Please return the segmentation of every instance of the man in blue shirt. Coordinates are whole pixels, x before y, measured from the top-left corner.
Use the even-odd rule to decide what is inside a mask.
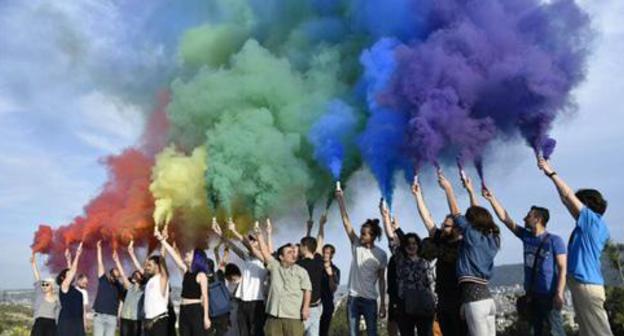
[[[524,218],[525,227],[518,226],[491,191],[483,188],[483,196],[489,201],[497,216],[507,227],[514,234],[523,242],[524,256],[524,286],[531,303],[531,321],[532,334],[536,336],[546,335],[565,336],[561,312],[564,301],[564,293],[566,282],[566,247],[562,238],[546,231],[546,226],[549,219],[549,211],[543,207],[532,206]],[[543,331],[547,320],[551,331]]]
[[[602,217],[607,207],[607,203],[598,190],[590,189],[582,189],[575,193],[557,174],[546,160],[538,157],[538,166],[554,183],[563,203],[576,221],[576,225],[569,240],[568,248],[569,252],[568,265],[568,283],[572,293],[573,302],[579,326],[579,336],[612,336],[607,314],[604,308],[605,297],[604,280],[602,275],[600,258],[609,238],[609,231]]]

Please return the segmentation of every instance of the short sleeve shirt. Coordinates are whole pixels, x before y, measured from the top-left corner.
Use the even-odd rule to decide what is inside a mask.
[[[320,300],[321,296],[321,284],[324,271],[325,272],[322,258],[319,254],[315,254],[313,258],[304,258],[297,261],[297,264],[305,269],[309,275],[312,287],[312,292],[311,303],[316,303]]]
[[[267,314],[277,318],[301,319],[301,310],[303,302],[304,291],[312,291],[312,286],[307,271],[303,268],[295,264],[289,267],[282,266],[280,262],[275,259],[271,259],[267,265],[267,269],[270,274],[270,279],[269,292],[266,307]]]
[[[388,262],[386,253],[381,248],[374,246],[371,248],[366,248],[357,241],[351,245],[352,253],[352,260],[349,277],[349,295],[353,297],[359,297],[374,300],[378,298],[379,294],[376,286],[379,272],[385,270]]]
[[[515,235],[523,242],[524,252],[524,281],[525,291],[530,289],[535,293],[545,295],[551,295],[557,290],[558,270],[556,264],[556,258],[557,256],[566,254],[566,247],[564,242],[561,237],[548,233],[548,237],[546,237],[546,232],[536,237],[531,231],[521,227],[516,227]],[[535,280],[532,282],[534,262],[536,263]],[[536,256],[538,249],[544,239],[545,240],[538,256]]]
[[[577,220],[576,226],[570,238],[568,249],[569,250],[568,263],[568,273],[581,283],[586,284],[604,285],[604,279],[602,275],[600,258],[605,247],[610,237],[610,234],[606,224],[602,217],[585,206],[581,211]]]

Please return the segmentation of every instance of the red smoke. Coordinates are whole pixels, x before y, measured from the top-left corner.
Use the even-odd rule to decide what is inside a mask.
[[[81,241],[85,242],[83,255],[80,265],[80,272],[92,273],[95,266],[95,242],[101,240],[105,243],[104,253],[105,259],[110,259],[110,250],[125,246],[133,239],[136,246],[148,246],[152,236],[154,223],[152,217],[154,201],[149,189],[151,177],[151,169],[154,163],[154,155],[164,148],[168,136],[167,132],[169,123],[166,114],[166,107],[169,101],[169,92],[164,92],[158,95],[158,106],[147,121],[140,147],[126,149],[121,154],[108,156],[101,161],[108,169],[108,179],[101,189],[100,193],[84,207],[84,213],[76,217],[70,224],[57,228],[54,233],[54,248],[48,249],[50,253],[49,266],[56,272],[66,267],[64,253],[65,249]],[[127,253],[119,253],[123,257]]]
[[[51,227],[47,225],[39,225],[38,229],[35,234],[33,242],[31,246],[33,253],[49,253],[51,249],[52,245],[53,232]]]

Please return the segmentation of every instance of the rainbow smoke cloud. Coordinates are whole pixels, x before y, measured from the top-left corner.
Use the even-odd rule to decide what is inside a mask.
[[[110,241],[112,248],[133,238],[141,245],[154,244],[150,236],[155,217],[159,224],[169,223],[170,232],[180,245],[192,246],[209,234],[210,216],[233,216],[246,225],[263,216],[279,217],[297,207],[309,206],[309,212],[333,190],[332,179],[347,182],[352,173],[364,167],[374,175],[382,195],[391,206],[396,174],[402,172],[410,183],[415,171],[429,164],[454,164],[457,157],[463,162],[477,162],[482,175],[483,154],[493,139],[523,140],[535,151],[549,157],[556,143],[547,135],[559,114],[574,107],[571,92],[584,78],[591,32],[587,15],[571,0],[544,2],[536,0],[424,1],[396,0],[300,0],[217,0],[177,5],[173,13],[160,8],[146,22],[159,28],[150,31],[149,40],[175,50],[165,76],[144,75],[153,79],[147,86],[132,86],[132,93],[142,87],[141,97],[154,96],[154,87],[165,88],[167,93],[152,117],[140,145],[108,160],[111,180],[75,221],[54,231],[54,239],[49,244],[49,230],[41,230],[35,245],[43,251],[50,246],[55,261],[61,265],[63,248],[85,238],[89,243],[101,238]],[[169,29],[162,22],[170,22],[172,14],[187,19]]]

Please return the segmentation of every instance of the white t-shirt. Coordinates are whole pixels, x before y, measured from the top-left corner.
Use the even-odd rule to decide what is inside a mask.
[[[85,307],[89,307],[89,298],[88,291],[77,286],[74,287],[82,294],[83,298],[83,304]]]
[[[151,319],[168,312],[169,288],[169,283],[165,291],[165,295],[162,294],[160,283],[160,275],[153,275],[149,280],[145,288],[144,295],[144,311],[146,319]]]
[[[245,302],[265,300],[265,290],[264,285],[267,274],[268,273],[263,263],[259,259],[251,257],[243,260],[242,269],[242,275],[240,283],[235,293],[235,297]]]
[[[379,295],[377,288],[378,272],[385,269],[387,265],[387,255],[381,248],[374,246],[369,249],[363,246],[357,241],[351,245],[352,253],[352,260],[349,277],[348,286],[350,296],[376,300]]]

